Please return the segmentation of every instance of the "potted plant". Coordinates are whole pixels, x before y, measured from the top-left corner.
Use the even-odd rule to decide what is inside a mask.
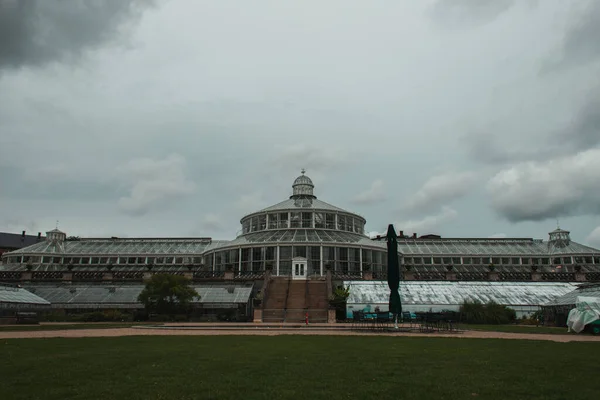
[[[260,306],[262,302],[263,296],[262,292],[259,291],[255,296],[253,302],[255,307],[256,306]]]

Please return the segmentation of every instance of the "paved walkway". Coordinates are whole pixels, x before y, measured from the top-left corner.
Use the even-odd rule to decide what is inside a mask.
[[[223,329],[224,324],[202,325],[202,329],[191,329],[195,324],[176,324],[186,329],[172,329],[145,327],[94,329],[73,329],[41,331],[26,331],[0,332],[0,339],[19,338],[54,338],[58,337],[67,338],[96,337],[147,336],[178,336],[237,335],[265,336],[286,335],[327,335],[364,336],[425,337],[482,338],[539,340],[559,342],[600,342],[600,336],[580,335],[532,334],[477,331],[464,331],[456,333],[384,332],[369,332],[353,331],[344,328],[342,324],[331,325],[323,324],[314,324],[315,329],[307,328],[296,328],[282,324],[265,325],[235,324]]]

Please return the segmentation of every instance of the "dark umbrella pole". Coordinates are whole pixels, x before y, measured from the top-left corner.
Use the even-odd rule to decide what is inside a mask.
[[[402,311],[401,301],[399,293],[400,272],[399,269],[398,244],[397,237],[393,226],[391,223],[388,227],[387,237],[388,265],[388,285],[390,289],[389,307],[389,311],[393,314],[395,322],[395,329],[398,329],[398,316]]]

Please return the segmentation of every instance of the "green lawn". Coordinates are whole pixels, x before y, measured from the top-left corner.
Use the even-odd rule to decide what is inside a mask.
[[[491,331],[500,332],[523,333],[554,334],[569,334],[566,327],[539,326],[515,325],[487,325],[465,324],[460,324],[458,329],[469,330]]]
[[[120,328],[124,328],[134,326],[143,325],[144,323],[137,322],[139,323],[84,323],[62,324],[53,324],[31,325],[8,325],[4,326],[0,325],[0,332],[15,331],[44,331],[61,330],[84,329],[97,329]]]
[[[562,343],[529,341],[446,338],[309,336],[171,336],[141,336],[136,337],[64,339],[13,339],[0,341],[0,393],[2,399],[237,399],[435,399],[595,399],[598,395],[596,376],[600,343]]]

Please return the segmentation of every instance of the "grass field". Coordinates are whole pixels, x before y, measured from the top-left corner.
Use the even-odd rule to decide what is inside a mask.
[[[53,324],[31,325],[0,325],[0,332],[17,331],[48,331],[61,330],[84,329],[98,329],[121,328],[125,328],[145,324],[139,322],[137,323],[77,323]]]
[[[498,332],[521,333],[530,334],[534,333],[541,334],[569,334],[566,327],[541,326],[523,325],[488,325],[463,324],[459,325],[460,329],[468,330],[491,331]]]
[[[561,343],[511,340],[434,338],[309,336],[235,337],[221,336],[172,337],[138,337],[61,339],[13,339],[0,341],[0,391],[2,399],[241,399],[467,399],[559,399],[574,398],[570,390],[577,387],[577,400],[597,398],[596,368],[599,345],[595,343]]]

